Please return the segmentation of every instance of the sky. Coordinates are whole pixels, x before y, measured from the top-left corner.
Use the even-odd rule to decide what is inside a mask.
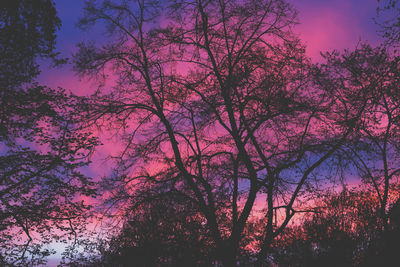
[[[376,14],[377,0],[289,0],[299,12],[299,20],[300,24],[296,26],[295,30],[307,46],[307,54],[316,61],[321,60],[320,51],[330,51],[334,49],[342,50],[346,48],[352,49],[361,41],[367,41],[374,45],[379,43],[379,38],[377,34],[377,26],[373,23],[373,18]],[[62,27],[58,33],[57,44],[57,49],[61,52],[64,57],[70,57],[75,50],[76,44],[84,40],[97,40],[103,36],[102,31],[98,28],[91,29],[89,32],[83,32],[75,27],[77,21],[82,14],[83,0],[57,0],[56,3],[58,14],[62,21]],[[85,80],[81,80],[73,72],[70,64],[60,68],[55,68],[44,67],[41,75],[39,81],[51,87],[56,87],[60,86],[79,94],[90,91],[88,87],[93,89],[94,83]]]
[[[374,45],[379,44],[379,38],[377,34],[377,27],[373,20],[376,14],[377,0],[292,0],[292,2],[299,11],[299,16],[300,24],[297,28],[301,37],[307,45],[307,54],[318,61],[320,51],[330,51],[334,49],[341,50],[348,48],[351,49],[355,47],[359,41],[367,41]]]
[[[315,62],[321,62],[322,58],[319,53],[333,50],[354,49],[360,41],[367,41],[374,46],[381,42],[377,32],[378,28],[372,19],[376,16],[377,0],[288,0],[298,11],[299,24],[294,29],[306,46],[306,53]],[[58,15],[63,23],[58,33],[56,50],[61,52],[61,56],[70,58],[76,50],[76,44],[82,41],[107,41],[100,27],[95,27],[85,32],[76,27],[76,23],[83,13],[84,0],[79,0],[55,0]],[[62,87],[79,95],[88,95],[96,89],[95,81],[91,81],[77,76],[72,69],[72,64],[67,64],[61,67],[51,68],[49,62],[41,61],[42,72],[38,79],[39,82],[52,88]],[[117,153],[119,147],[116,141],[107,141],[97,154],[97,158],[105,158],[110,153]],[[94,160],[94,164],[90,167],[89,174],[102,177],[107,171],[107,166],[104,160]]]
[[[360,41],[367,41],[373,45],[378,45],[380,40],[377,32],[378,28],[373,21],[378,4],[378,0],[288,0],[298,11],[299,24],[293,29],[307,46],[306,53],[316,62],[321,62],[320,52],[348,49],[354,49]],[[57,51],[61,52],[61,56],[70,58],[76,50],[76,44],[82,41],[93,41],[106,40],[103,31],[99,26],[84,32],[76,27],[76,23],[83,13],[82,9],[84,5],[84,0],[56,0],[56,6],[62,25],[57,37]],[[72,69],[72,63],[56,68],[51,68],[47,62],[42,62],[42,72],[38,79],[39,82],[52,88],[61,87],[79,95],[88,95],[96,89],[96,82],[78,77]],[[118,144],[108,141],[98,152],[98,158],[105,158],[109,152],[118,152]],[[91,166],[94,175],[105,175],[105,161],[98,161],[98,166]]]
[[[377,33],[377,27],[374,23],[373,19],[376,15],[377,0],[289,0],[299,12],[299,20],[300,24],[295,27],[295,30],[307,47],[306,53],[316,62],[321,61],[320,51],[327,51],[349,49],[355,48],[360,41],[367,41],[373,45],[379,44],[380,39]],[[59,16],[62,21],[62,26],[58,33],[57,42],[57,49],[63,57],[71,57],[71,55],[76,49],[76,44],[85,40],[97,40],[104,38],[100,29],[95,28],[87,32],[83,32],[75,26],[78,19],[82,14],[83,0],[55,0]],[[81,79],[73,72],[71,64],[56,68],[50,68],[48,62],[42,62],[42,72],[38,79],[39,82],[53,88],[62,87],[75,93],[81,95],[87,94],[95,89],[95,82]],[[98,155],[101,158],[105,158],[108,152],[114,152],[118,147],[110,141],[102,147]],[[98,161],[91,169],[92,174],[100,175],[104,175],[105,169],[104,161]],[[51,262],[56,263],[58,255],[56,255]]]

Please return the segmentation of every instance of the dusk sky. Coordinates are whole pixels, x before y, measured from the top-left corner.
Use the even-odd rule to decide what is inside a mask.
[[[300,24],[296,27],[296,31],[307,46],[307,54],[317,61],[320,60],[320,51],[330,51],[334,49],[341,50],[348,48],[350,49],[355,48],[359,41],[367,41],[374,45],[379,44],[379,37],[377,33],[377,28],[372,18],[376,16],[377,0],[290,0],[298,11]],[[62,27],[58,34],[57,47],[64,57],[70,57],[75,50],[75,45],[79,42],[85,40],[89,41],[104,38],[100,29],[92,29],[87,32],[83,32],[75,26],[78,19],[82,14],[82,9],[84,1],[78,0],[56,0],[56,6],[62,21]],[[42,74],[38,80],[52,87],[60,86],[79,94],[83,91],[87,91],[88,83],[79,79],[71,70],[71,66],[68,65],[61,68],[53,69],[43,68]]]
[[[379,44],[380,37],[377,33],[378,28],[372,19],[376,16],[377,0],[290,0],[298,11],[298,17],[300,24],[296,26],[295,31],[307,47],[307,54],[316,62],[321,60],[320,52],[333,50],[354,49],[360,41],[366,41],[373,45]],[[83,12],[84,1],[78,0],[57,0],[56,6],[62,25],[58,33],[57,44],[57,50],[61,52],[61,56],[70,58],[76,50],[76,44],[82,41],[98,41],[107,38],[100,26],[96,26],[85,32],[77,28],[76,24]],[[41,83],[54,88],[61,87],[79,95],[89,94],[95,90],[96,86],[95,81],[78,77],[72,70],[72,65],[68,64],[57,68],[50,68],[43,64],[42,72],[38,79]],[[114,155],[119,152],[118,142],[108,141],[97,151],[96,159],[105,159],[110,153]],[[96,160],[90,167],[90,174],[104,176],[109,170],[105,161]]]
[[[372,19],[376,16],[377,0],[291,0],[298,12],[298,17],[300,24],[296,26],[295,30],[307,47],[306,53],[316,62],[322,61],[321,52],[336,50],[354,49],[360,41],[365,41],[373,45],[377,45],[381,42],[377,32],[378,28]],[[70,57],[76,50],[76,44],[82,41],[93,41],[106,40],[107,36],[103,34],[101,27],[97,26],[85,32],[77,28],[76,24],[81,15],[84,1],[78,0],[59,0],[55,3],[62,21],[62,26],[58,34],[57,49],[63,57]],[[81,78],[73,72],[71,63],[57,68],[51,68],[43,64],[42,73],[38,81],[52,88],[61,87],[79,95],[91,94],[96,88],[96,81],[85,78]],[[119,140],[111,139],[103,131],[102,138],[103,145],[97,148],[92,164],[85,169],[85,173],[94,177],[101,177],[108,174],[112,169],[112,163],[105,159],[111,155],[116,156],[121,150],[121,144]]]

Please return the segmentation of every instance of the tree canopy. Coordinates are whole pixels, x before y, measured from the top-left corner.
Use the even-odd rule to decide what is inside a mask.
[[[234,265],[241,250],[251,249],[258,264],[264,264],[274,239],[281,234],[296,213],[303,212],[304,199],[312,195],[316,172],[327,165],[327,161],[358,131],[368,100],[370,86],[358,87],[352,83],[336,86],[343,78],[338,74],[325,72],[328,68],[313,66],[304,53],[304,47],[291,30],[296,21],[296,11],[285,1],[174,1],[166,3],[155,1],[120,2],[106,1],[99,3],[88,1],[80,25],[87,26],[100,21],[106,25],[111,38],[107,45],[81,44],[74,60],[77,72],[101,78],[102,74],[109,73],[116,77],[115,86],[105,91],[100,91],[87,99],[86,124],[101,127],[109,125],[116,130],[125,146],[118,158],[118,168],[113,177],[105,177],[115,194],[113,203],[143,203],[166,194],[184,197],[191,201],[207,225],[216,250],[217,260],[228,266]],[[256,238],[250,247],[243,242],[252,216],[262,217]],[[256,237],[257,233],[248,229],[247,235]],[[256,203],[263,208],[255,213]]]
[[[54,90],[33,82],[40,70],[37,61],[40,57],[48,57],[57,60],[54,52],[56,32],[61,25],[52,1],[46,0],[23,1],[25,0],[7,1],[0,2],[0,149],[0,265],[21,266],[43,264],[43,259],[51,253],[43,244],[52,242],[66,233],[71,236],[76,236],[77,228],[81,225],[80,218],[88,210],[88,206],[77,198],[83,195],[94,195],[93,183],[87,177],[80,173],[81,167],[88,164],[88,155],[97,142],[96,138],[83,131],[77,132],[76,115],[74,108],[75,103],[71,96],[61,89]]]

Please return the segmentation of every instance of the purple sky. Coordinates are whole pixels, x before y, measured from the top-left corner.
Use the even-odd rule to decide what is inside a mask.
[[[372,19],[376,14],[377,0],[290,0],[299,12],[300,25],[296,26],[295,30],[307,45],[307,54],[317,61],[320,60],[319,51],[329,51],[335,49],[342,50],[346,48],[353,49],[360,40],[369,42],[373,44],[379,44],[379,38],[376,32],[377,28]],[[62,27],[58,34],[58,50],[66,57],[70,57],[73,52],[77,43],[83,40],[97,40],[102,37],[100,29],[93,29],[88,32],[83,32],[75,27],[76,22],[82,13],[83,0],[56,0],[56,6],[62,21]],[[68,65],[61,68],[53,69],[44,67],[41,75],[39,81],[51,87],[55,87],[60,86],[73,91],[73,92],[83,94],[88,91],[86,88],[94,86],[86,81],[79,81],[79,79],[71,70],[71,66]]]
[[[374,23],[373,18],[376,14],[377,0],[291,0],[299,12],[300,24],[297,29],[308,48],[306,52],[316,60],[319,60],[319,51],[329,51],[334,49],[341,50],[348,48],[351,49],[355,47],[360,40],[369,42],[374,45],[379,44],[379,38],[377,34],[377,27]]]
[[[298,11],[300,24],[296,26],[295,30],[307,46],[307,54],[312,57],[314,61],[321,61],[320,51],[342,50],[347,48],[354,49],[360,40],[369,42],[374,45],[379,43],[379,38],[377,34],[377,27],[372,20],[376,14],[377,0],[289,0]],[[100,27],[92,29],[88,32],[83,32],[75,26],[82,13],[84,1],[80,0],[56,0],[56,6],[58,14],[62,21],[62,27],[58,33],[57,44],[57,50],[61,52],[63,57],[70,57],[75,50],[75,45],[84,40],[97,42],[105,38]],[[49,68],[44,61],[42,65],[42,73],[39,78],[39,82],[53,88],[60,86],[79,95],[84,95],[94,91],[96,85],[94,81],[82,80],[73,72],[70,64],[57,68]],[[98,159],[105,159],[109,153],[118,152],[118,144],[108,140],[99,150],[97,154]],[[102,176],[108,172],[106,164],[103,160],[95,160],[88,174],[98,175]]]

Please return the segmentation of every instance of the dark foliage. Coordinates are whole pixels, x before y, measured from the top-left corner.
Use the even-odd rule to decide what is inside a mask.
[[[95,194],[93,184],[89,179],[79,172],[79,168],[88,164],[88,155],[98,141],[89,134],[77,131],[75,104],[75,100],[61,89],[53,90],[32,82],[39,72],[37,61],[39,57],[55,58],[54,48],[56,31],[60,25],[53,2],[45,0],[19,1],[8,0],[0,2],[0,211],[0,253],[3,264],[13,266],[39,265],[52,252],[42,246],[43,244],[52,242],[65,235],[76,238],[81,224],[81,217],[89,208],[85,203],[79,200],[79,195],[88,196]]]
[[[212,254],[214,245],[205,226],[206,225],[201,216],[190,206],[191,204],[175,198],[167,197],[162,197],[153,200],[148,203],[132,208],[131,213],[120,234],[112,239],[107,245],[107,249],[103,253],[102,264],[108,265],[130,266],[134,265],[139,267],[144,266],[211,266],[215,259],[215,255]]]
[[[318,212],[313,215],[305,217],[302,223],[297,226],[287,229],[285,233],[275,244],[274,262],[281,266],[393,266],[397,266],[399,241],[398,236],[399,227],[394,216],[388,228],[384,230],[382,221],[379,220],[379,202],[375,192],[363,190],[344,191],[339,194],[335,193],[323,198]],[[394,205],[391,209],[392,214],[396,213],[398,206]]]
[[[0,2],[0,42],[1,46],[0,53],[0,79],[2,91],[11,86],[17,86],[25,82],[30,82],[39,72],[39,67],[36,61],[39,56],[51,57],[55,56],[54,49],[55,44],[56,30],[60,28],[61,22],[57,16],[55,7],[51,0],[32,0],[28,1],[22,0],[5,0]]]

